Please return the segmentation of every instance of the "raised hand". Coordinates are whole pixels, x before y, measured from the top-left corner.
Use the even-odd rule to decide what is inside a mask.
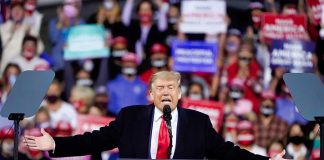
[[[55,144],[54,139],[43,129],[41,129],[42,136],[38,137],[26,135],[25,136],[24,142],[26,146],[33,150],[38,150],[45,151],[54,150]]]

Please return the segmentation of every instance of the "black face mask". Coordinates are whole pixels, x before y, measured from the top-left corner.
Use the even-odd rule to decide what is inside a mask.
[[[302,136],[293,136],[289,138],[289,142],[294,143],[292,144],[298,145],[304,143],[304,137]]]
[[[56,103],[59,99],[60,97],[56,95],[47,95],[46,98],[47,102],[51,104],[52,104]]]
[[[95,106],[103,108],[107,108],[107,106],[108,102],[95,102]]]

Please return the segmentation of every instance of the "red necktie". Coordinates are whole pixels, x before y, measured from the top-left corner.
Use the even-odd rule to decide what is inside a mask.
[[[170,142],[168,130],[165,122],[163,118],[162,119],[159,132],[158,145],[157,154],[156,159],[166,159],[170,158],[168,156],[168,149]]]

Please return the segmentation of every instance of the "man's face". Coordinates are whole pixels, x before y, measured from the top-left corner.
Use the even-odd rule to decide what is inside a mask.
[[[164,79],[159,79],[159,78],[155,80],[151,87],[150,94],[151,99],[152,99],[155,106],[162,111],[163,111],[163,107],[166,105],[168,105],[172,108],[170,109],[173,110],[176,108],[178,101],[181,97],[181,93],[178,82],[176,80]]]

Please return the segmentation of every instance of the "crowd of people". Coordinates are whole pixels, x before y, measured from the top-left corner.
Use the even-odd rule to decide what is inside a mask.
[[[159,71],[173,70],[173,61],[171,53],[172,42],[176,40],[183,41],[195,40],[218,43],[217,69],[216,73],[190,72],[182,72],[182,90],[183,96],[193,100],[208,100],[220,102],[224,107],[224,117],[219,131],[226,141],[231,141],[244,148],[254,153],[271,157],[281,152],[282,148],[286,150],[286,157],[296,160],[319,160],[319,141],[318,126],[304,119],[299,113],[283,80],[283,74],[289,71],[282,67],[270,68],[270,51],[271,43],[265,40],[260,29],[261,15],[267,12],[281,15],[298,14],[303,14],[307,16],[308,29],[303,40],[316,43],[316,50],[313,56],[313,72],[323,79],[324,71],[324,52],[322,36],[320,34],[321,26],[315,23],[310,9],[305,0],[251,0],[247,10],[246,24],[238,24],[232,20],[239,18],[228,16],[224,18],[228,26],[227,32],[215,35],[182,33],[178,27],[181,20],[181,0],[126,0],[121,2],[117,0],[103,0],[99,4],[98,9],[89,17],[81,17],[83,5],[82,0],[64,0],[62,5],[58,6],[56,18],[50,20],[48,24],[44,24],[43,14],[37,11],[37,0],[14,0],[7,2],[1,3],[1,14],[0,35],[1,39],[0,70],[1,77],[0,106],[4,103],[19,74],[27,70],[54,70],[57,76],[50,87],[36,115],[21,122],[23,133],[36,136],[41,134],[38,128],[44,128],[54,136],[66,136],[73,135],[78,126],[78,115],[83,115],[115,117],[123,107],[142,104],[149,104],[150,100],[147,92],[150,76]],[[93,24],[102,25],[106,32],[105,45],[109,48],[111,55],[107,58],[85,59],[69,61],[64,59],[64,51],[70,29],[84,24]],[[11,127],[12,122],[8,122],[5,118],[0,118],[0,138],[1,146],[0,159],[12,159],[13,153],[13,131]],[[20,155],[25,159],[49,159],[48,154],[38,151],[29,150],[27,146],[20,145]],[[42,39],[40,33],[44,27],[48,27],[48,39]],[[102,156],[92,155],[92,160]],[[45,52],[44,48],[50,48],[50,52]]]

